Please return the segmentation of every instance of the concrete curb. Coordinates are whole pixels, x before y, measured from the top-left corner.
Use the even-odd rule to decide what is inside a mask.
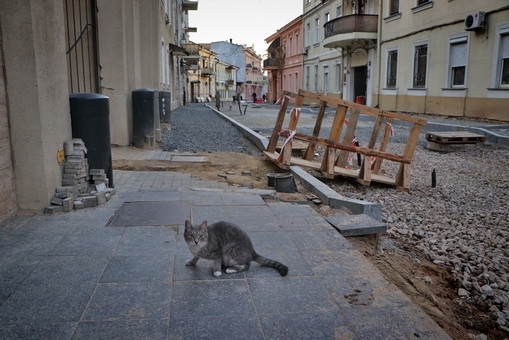
[[[211,109],[222,118],[227,121],[231,123],[238,129],[254,144],[262,151],[267,148],[269,142],[267,138],[263,136],[251,129],[238,122],[224,114],[219,111],[211,106],[207,104],[204,105]]]
[[[381,220],[381,213],[382,205],[360,200],[350,199],[340,195],[325,184],[311,175],[301,168],[297,166],[291,166],[290,170],[302,183],[305,188],[319,197],[325,204],[342,210],[352,215],[365,214],[377,220]],[[268,139],[259,134],[222,113],[209,105],[204,104],[209,108],[215,112],[221,117],[232,124],[237,128],[252,142],[261,150],[265,150],[268,144]]]

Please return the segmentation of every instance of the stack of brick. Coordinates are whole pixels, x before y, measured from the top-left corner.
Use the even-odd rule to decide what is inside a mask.
[[[87,150],[82,140],[76,138],[64,143],[64,153],[65,159],[63,167],[62,186],[56,188],[56,191],[51,201],[51,206],[45,208],[44,213],[51,213],[63,211],[67,212],[103,204],[107,202],[116,191],[112,188],[107,188],[108,180],[103,169],[89,169],[88,162],[86,156]],[[95,184],[90,185],[91,178]]]

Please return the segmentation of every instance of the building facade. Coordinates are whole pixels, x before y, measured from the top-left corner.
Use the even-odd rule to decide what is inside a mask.
[[[344,59],[340,49],[324,47],[324,22],[328,22],[332,19],[342,15],[343,12],[342,1],[303,0],[303,7],[302,25],[303,31],[303,56],[302,89],[326,94],[341,97],[343,96],[343,67]]]
[[[223,61],[218,60],[216,64],[216,89],[219,93],[221,101],[232,101],[236,93],[236,80],[237,67],[229,64]]]
[[[380,55],[378,60],[380,72],[378,100],[380,107],[389,110],[428,113],[509,121],[509,38],[509,6],[506,0],[489,0],[481,2],[449,1],[405,1],[383,0],[380,12],[381,37],[379,41]]]
[[[302,16],[299,16],[281,28],[264,40],[269,44],[268,53],[269,57],[264,60],[264,69],[268,74],[268,81],[267,98],[269,102],[273,102],[277,100],[279,94],[283,90],[296,92],[301,88],[302,84],[303,56],[302,23]]]
[[[211,42],[211,50],[216,54],[218,59],[231,65],[237,67],[236,76],[236,83],[235,94],[236,98],[243,97],[241,98],[245,99],[246,65],[246,58],[244,52],[244,46],[225,41]]]
[[[0,164],[0,221],[15,213],[17,209],[41,209],[49,204],[57,186],[61,185],[62,166],[57,161],[57,154],[64,142],[72,138],[69,95],[73,93],[90,92],[103,94],[109,97],[111,140],[112,144],[127,145],[132,142],[132,124],[131,91],[140,88],[153,88],[165,91],[171,91],[173,108],[181,102],[185,81],[182,77],[187,71],[182,70],[180,59],[182,55],[187,53],[180,45],[188,39],[187,11],[197,10],[198,2],[187,0],[151,0],[140,2],[113,0],[29,0],[25,1],[0,1]]]
[[[185,45],[190,54],[186,59],[187,64],[190,66],[188,70],[188,87],[190,90],[190,96],[189,100],[193,102],[198,102],[211,101],[215,94],[216,90],[216,67],[217,61],[215,53],[205,46],[207,44],[199,44],[191,43]]]
[[[263,81],[263,77],[261,65],[262,59],[251,47],[244,47],[243,50],[245,58],[246,70],[245,69],[246,79],[245,84],[242,92],[243,92],[245,100],[252,100],[255,94],[257,99],[262,99]]]

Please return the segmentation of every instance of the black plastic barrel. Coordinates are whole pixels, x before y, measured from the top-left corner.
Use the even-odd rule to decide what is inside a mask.
[[[170,121],[171,99],[171,92],[165,91],[159,91],[159,106],[160,122],[168,122]]]
[[[113,187],[113,174],[112,169],[111,146],[109,116],[109,97],[103,95],[92,93],[80,93],[69,95],[72,131],[73,138],[81,138],[84,142],[87,149],[87,158],[90,169],[104,169],[109,181],[109,187]]]
[[[132,91],[133,119],[133,145],[136,147],[141,148],[145,146],[146,140],[155,140],[155,114],[159,119],[159,94],[157,90],[143,88],[145,89],[137,89]]]

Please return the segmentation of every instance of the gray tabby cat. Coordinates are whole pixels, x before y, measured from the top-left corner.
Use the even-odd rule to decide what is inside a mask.
[[[268,259],[256,253],[249,237],[244,231],[234,224],[222,221],[207,226],[207,220],[199,225],[192,225],[190,221],[186,220],[185,225],[184,238],[191,252],[195,256],[191,259],[186,261],[186,266],[194,266],[200,258],[213,260],[213,275],[217,277],[222,275],[222,266],[227,274],[248,270],[252,260],[262,265],[274,268],[279,271],[281,276],[287,275],[288,271],[288,267],[276,261]]]

